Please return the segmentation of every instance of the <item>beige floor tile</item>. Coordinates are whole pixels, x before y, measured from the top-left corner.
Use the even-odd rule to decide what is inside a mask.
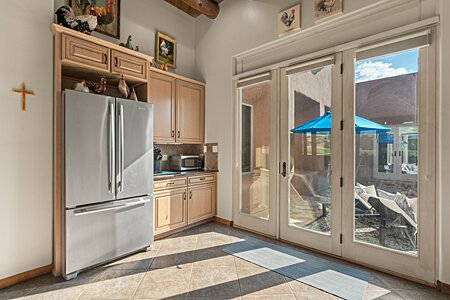
[[[236,270],[234,266],[225,266],[227,267],[204,268],[193,268],[189,290],[189,296],[194,297],[214,297],[221,298],[240,297],[240,290]]]
[[[39,282],[40,281],[34,280],[30,280],[8,287],[9,288],[0,289],[0,300],[13,299],[22,297],[26,295],[36,288],[38,286]]]
[[[180,267],[194,263],[194,254],[195,250],[182,251],[178,249],[160,249],[157,256],[154,259],[150,267],[151,269],[160,268]]]
[[[393,289],[393,290],[397,290],[401,289],[403,290],[418,289],[426,289],[430,287],[410,281],[390,275],[385,274],[377,272],[375,274],[376,278],[377,277],[382,281],[387,284],[387,286]]]
[[[146,273],[138,270],[122,270],[106,269],[98,274],[93,283],[88,284],[87,288],[78,299],[131,299],[138,288],[145,274]]]
[[[196,248],[197,240],[197,236],[183,236],[181,237],[170,237],[166,239],[164,239],[160,246],[160,251],[175,250],[181,252],[193,250],[197,249]]]
[[[192,264],[187,267],[182,268],[152,269],[147,272],[135,294],[134,299],[177,299],[186,298],[189,286],[189,283],[192,270]]]
[[[284,276],[274,272],[267,270],[262,273],[249,268],[238,268],[238,274],[241,291],[241,296],[268,295],[266,296],[275,295],[280,295],[293,296],[292,292]]]
[[[294,294],[297,298],[297,299],[308,300],[315,300],[319,299],[324,300],[335,300],[340,299],[340,298],[305,284],[295,280],[293,280],[288,282]]]
[[[212,248],[214,249],[209,248],[205,249],[196,250],[194,254],[194,268],[205,267],[213,268],[216,267],[228,266],[233,267],[235,266],[234,257],[224,252],[220,249]]]
[[[404,298],[408,300],[445,300],[450,299],[450,295],[443,294],[436,290],[431,288],[426,288],[424,289],[414,289],[396,290],[396,294],[397,293]]]
[[[404,298],[399,295],[395,292],[391,291],[387,289],[367,289],[365,294],[364,296],[364,300],[376,300],[374,299],[381,300],[403,300]]]
[[[297,298],[292,294],[290,295],[261,295],[243,296],[242,299],[245,300],[294,300]]]
[[[141,270],[145,271],[149,269],[158,251],[150,251],[148,252],[140,252],[130,256],[121,259],[108,264],[104,267],[111,269],[132,270]]]

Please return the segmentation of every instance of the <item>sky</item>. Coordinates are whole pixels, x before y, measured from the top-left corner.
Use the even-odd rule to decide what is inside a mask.
[[[357,83],[367,81],[407,74],[418,72],[418,50],[416,49],[407,51],[365,60],[357,61],[355,64],[355,80]]]

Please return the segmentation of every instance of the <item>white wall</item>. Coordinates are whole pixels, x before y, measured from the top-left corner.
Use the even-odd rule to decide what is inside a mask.
[[[0,20],[0,35],[3,41],[0,51],[0,164],[0,279],[52,263],[52,73],[52,35],[50,31],[53,11],[53,0],[23,0],[21,1],[3,1]],[[11,88],[19,88],[22,82],[26,83],[28,88],[36,93],[36,96],[27,98],[27,112],[21,112],[21,96],[11,92]]]
[[[155,33],[159,31],[172,37],[177,40],[177,67],[174,72],[184,76],[191,77],[195,76],[195,19],[186,14],[164,1],[160,0],[121,0],[121,18],[120,25],[121,37],[120,41],[105,35],[94,32],[94,35],[98,37],[114,43],[125,42],[129,34],[132,34],[132,42],[134,46],[139,46],[141,52],[155,57]],[[62,5],[69,2],[68,0],[55,0],[55,11]]]
[[[218,216],[227,219],[232,219],[232,172],[233,166],[232,155],[233,131],[232,56],[277,39],[277,13],[299,2],[299,0],[227,0],[221,4],[221,11],[219,17],[213,21],[201,16],[197,20],[197,43],[196,54],[197,78],[207,81],[206,92],[206,141],[219,142],[219,166],[220,172],[218,176]],[[302,29],[314,26],[313,15],[313,0],[302,0]],[[344,14],[373,3],[379,0],[345,0],[344,5]]]

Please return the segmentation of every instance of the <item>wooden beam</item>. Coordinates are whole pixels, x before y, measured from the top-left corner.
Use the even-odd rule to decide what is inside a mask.
[[[186,13],[195,18],[202,14],[202,13],[186,4],[181,0],[164,0],[167,2],[176,7],[182,11]]]
[[[196,10],[200,12],[206,16],[212,19],[215,19],[218,15],[220,11],[219,5],[214,2],[211,0],[180,0],[183,2],[187,5]]]

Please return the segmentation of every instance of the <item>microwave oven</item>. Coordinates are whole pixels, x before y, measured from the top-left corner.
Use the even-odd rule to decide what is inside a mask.
[[[203,159],[201,155],[175,155],[177,156],[172,156],[170,157],[170,161],[171,169],[175,171],[180,171],[199,170],[203,168]]]

